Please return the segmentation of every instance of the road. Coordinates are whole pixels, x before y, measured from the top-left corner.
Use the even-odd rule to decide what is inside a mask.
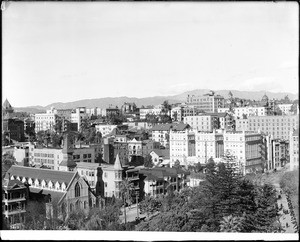
[[[279,207],[281,207],[281,203],[283,208],[279,212],[279,220],[282,226],[285,231],[285,233],[294,233],[298,232],[292,227],[294,226],[292,223],[292,218],[290,214],[290,210],[288,206],[288,202],[285,194],[283,193],[285,192],[280,193],[281,189],[279,184],[278,183],[274,183],[277,193],[277,197],[279,195],[281,195],[281,198],[277,200],[278,206]],[[283,209],[288,211],[289,212],[288,214],[284,214],[283,211]],[[287,224],[288,226],[288,227],[286,226]]]
[[[145,215],[141,215],[140,216],[139,211],[140,213],[139,208],[137,212],[137,206],[138,205],[134,204],[132,205],[130,206],[132,207],[126,207],[126,221],[129,222],[135,221],[135,219],[137,216],[141,217],[145,217]],[[122,215],[120,215],[120,219],[123,224],[125,221],[124,211],[124,207],[120,210],[122,211]]]

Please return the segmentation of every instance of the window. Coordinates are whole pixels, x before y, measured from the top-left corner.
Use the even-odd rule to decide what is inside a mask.
[[[78,182],[77,182],[75,186],[75,197],[80,197],[80,186]]]
[[[104,183],[105,188],[107,188],[107,182]]]

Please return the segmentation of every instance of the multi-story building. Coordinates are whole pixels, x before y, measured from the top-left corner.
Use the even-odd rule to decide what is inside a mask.
[[[192,135],[190,140],[188,139],[190,134],[193,135],[191,127],[187,124],[182,123],[176,124],[175,124],[170,131],[170,166],[172,167],[175,163],[178,160],[181,164],[185,164],[186,163],[186,159],[189,155],[190,152],[194,152],[190,149],[195,146],[194,145],[193,141],[193,137]]]
[[[236,119],[235,121],[236,127],[236,131],[248,131],[249,127],[248,119],[244,119],[240,118],[242,119]]]
[[[71,117],[71,123],[77,123],[77,130],[80,130],[82,122],[82,120],[87,118],[88,116],[88,114],[86,112],[86,108],[84,107],[77,107],[76,109],[72,110]]]
[[[76,170],[80,176],[82,176],[87,180],[92,191],[96,192],[97,177],[98,179],[97,175],[100,164],[98,163],[91,163],[81,162],[77,162],[75,171]]]
[[[76,163],[79,162],[95,163],[95,150],[93,147],[71,148],[70,147],[66,148],[66,146],[71,146],[66,142],[64,142],[64,148],[52,148],[40,147],[33,144],[29,144],[29,164],[32,166],[45,166],[51,169],[56,170],[61,170],[60,167],[64,159],[64,153],[68,153],[70,149],[71,151],[72,161]],[[66,137],[64,141],[67,139]]]
[[[135,103],[130,103],[124,102],[124,103],[121,108],[122,113],[127,114],[125,113],[130,113],[137,112],[138,110],[138,109]]]
[[[243,119],[248,117],[249,116],[266,116],[267,114],[267,108],[265,107],[250,106],[247,106],[243,107],[235,107],[232,109],[233,113],[233,116],[237,119]],[[218,108],[218,112],[221,113],[227,113],[229,112],[229,108]]]
[[[290,132],[289,146],[290,162],[290,169],[291,171],[297,169],[299,169],[299,128],[295,130]]]
[[[193,129],[205,132],[211,132],[215,129],[216,129],[220,128],[220,124],[218,115],[210,114],[201,114],[203,115],[193,116],[188,116],[184,117],[184,123],[189,124]]]
[[[114,196],[117,198],[121,198],[121,187],[122,181],[125,175],[124,172],[124,168],[123,168],[118,155],[117,156],[114,165],[102,164],[101,163],[101,168],[103,172],[102,177],[102,179],[104,183],[104,196],[106,197],[110,197]]]
[[[9,175],[4,180],[2,186],[2,212],[7,223],[10,229],[23,229],[25,223],[26,203],[28,195],[27,187],[23,183],[18,180],[11,180]]]
[[[268,135],[272,135],[274,139],[280,138],[279,139],[289,140],[289,136],[291,131],[296,128],[299,127],[299,118],[297,115],[293,115],[289,116],[286,115],[282,116],[249,116],[248,119],[248,129],[249,131],[260,132],[260,131]]]
[[[56,111],[52,106],[51,109],[46,111],[46,113],[41,113],[35,114],[35,131],[36,133],[40,131],[52,130],[53,132],[56,122],[57,124],[57,120],[58,114],[57,116]]]
[[[219,158],[223,156],[224,152],[224,144],[223,135],[222,133],[218,133],[214,132],[197,132],[195,133],[196,145],[196,152],[195,154],[197,158],[197,161],[203,164],[207,163],[208,159],[212,157],[213,158]]]
[[[236,159],[240,165],[242,170],[243,174],[251,172],[263,170],[262,157],[261,153],[262,135],[258,133],[248,132],[226,132],[226,130],[223,134],[224,140],[224,152],[230,152]]]
[[[159,142],[152,140],[143,140],[142,143],[142,156],[145,157],[154,149],[159,149],[161,145],[160,142]]]
[[[152,157],[152,161],[154,165],[154,166],[158,166],[162,163],[167,160],[168,162],[170,158],[170,150],[168,149],[153,149],[150,153],[151,159]]]
[[[277,105],[280,110],[281,110],[283,115],[290,115],[292,114],[291,109],[293,104],[292,103],[290,104],[279,104]]]
[[[165,147],[168,147],[169,143],[169,140],[170,130],[173,125],[174,124],[158,124],[154,126],[153,126],[151,130],[151,139],[157,142],[160,142],[161,145]]]
[[[154,115],[158,116],[156,115],[160,115],[161,112],[161,108],[140,108],[140,120],[144,120],[146,119],[146,115],[149,114]]]
[[[91,208],[96,206],[96,196],[91,190],[87,181],[76,172],[59,171],[46,169],[42,169],[27,167],[17,166],[13,165],[7,173],[7,179],[22,181],[23,184],[28,183],[31,196],[43,196],[46,203],[57,203],[58,211],[58,217],[65,218],[73,211],[81,209],[87,214]]]
[[[132,140],[127,142],[128,146],[128,159],[131,160],[132,156],[142,156],[143,152],[142,151],[142,140],[136,140],[135,138]]]
[[[218,108],[220,108],[224,107],[225,100],[223,96],[217,95],[212,91],[211,92],[202,96],[198,96],[192,95],[193,96],[188,95],[187,100],[187,105],[191,106],[191,105],[196,107],[199,108],[205,112],[213,113],[218,111]]]
[[[9,119],[4,119],[2,122],[2,129],[3,135],[5,135],[10,140],[21,142],[25,140],[24,129],[24,122],[21,120],[14,118],[7,118]]]

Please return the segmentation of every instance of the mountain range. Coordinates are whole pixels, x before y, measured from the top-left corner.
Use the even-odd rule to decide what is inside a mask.
[[[46,106],[15,107],[14,106],[15,111],[24,112],[37,113],[42,112],[53,107],[57,109],[67,109],[79,107],[83,107],[92,108],[92,107],[105,108],[109,107],[110,105],[114,107],[117,106],[120,108],[125,102],[134,102],[138,107],[150,105],[155,105],[162,104],[166,100],[171,104],[176,103],[180,103],[185,102],[188,95],[202,95],[209,92],[209,89],[195,89],[197,90],[187,91],[177,95],[169,96],[159,96],[140,98],[122,96],[124,97],[112,97],[89,99],[85,99],[72,102],[59,102],[50,104]],[[214,93],[225,97],[223,98],[228,98],[229,91],[231,91],[234,97],[243,98],[243,99],[260,100],[265,93],[270,99],[282,99],[287,95],[292,100],[298,99],[298,94],[295,94],[284,92],[277,93],[265,91],[249,91],[227,90],[219,90]]]

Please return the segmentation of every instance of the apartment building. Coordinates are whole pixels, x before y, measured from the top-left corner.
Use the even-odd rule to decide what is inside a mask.
[[[213,113],[218,111],[218,108],[220,108],[224,107],[225,101],[224,97],[223,97],[219,95],[215,95],[214,92],[211,91],[210,93],[200,96],[190,95],[187,96],[187,105],[191,106],[191,105],[204,111],[204,112]]]
[[[217,129],[220,127],[219,120],[218,116],[213,114],[209,115],[201,114],[203,115],[193,116],[188,116],[184,117],[184,121],[183,122],[190,125],[194,130],[197,130],[205,132],[211,132],[215,129]]]
[[[199,162],[203,164],[207,163],[208,159],[212,157],[213,158],[219,158],[223,156],[224,152],[224,144],[223,135],[222,133],[210,132],[199,132],[199,131],[195,133],[196,146],[196,150],[195,154],[197,158],[197,162]]]
[[[286,116],[288,115],[285,115],[281,116],[249,116],[248,119],[248,130],[251,131],[258,132],[262,132],[268,135],[272,135],[274,139],[280,139],[289,140],[289,136],[291,131],[299,127],[299,117],[298,115],[294,115]]]
[[[26,205],[28,194],[27,187],[23,183],[18,180],[11,180],[9,174],[6,179],[3,180],[2,189],[2,213],[6,222],[10,229],[24,229],[25,217],[26,209]]]
[[[124,177],[125,176],[124,172],[124,168],[123,168],[118,155],[117,156],[114,165],[102,164],[101,166],[102,172],[103,170],[102,178],[104,185],[104,194],[102,194],[106,197],[110,197],[114,196],[117,198],[121,198],[121,192],[120,194],[121,189],[121,185]]]
[[[185,164],[186,162],[187,157],[193,153],[193,151],[192,147],[194,147],[193,137],[195,137],[189,124],[180,123],[179,124],[175,124],[170,131],[170,166],[172,167],[175,163],[178,160],[181,164]],[[190,134],[190,138],[189,140],[189,136]]]
[[[141,156],[143,155],[142,144],[142,140],[136,140],[135,138],[133,139],[132,140],[127,142],[128,146],[128,157],[129,155],[128,159],[131,160],[132,156]]]
[[[75,170],[77,171],[80,176],[82,176],[88,181],[89,185],[93,192],[96,192],[96,186],[98,179],[97,174],[100,167],[100,164],[98,163],[90,163],[82,162],[78,162],[77,161]]]
[[[290,168],[291,172],[293,170],[299,169],[299,128],[295,130],[290,132],[289,146],[290,164]]]
[[[53,131],[58,118],[58,114],[57,116],[56,111],[52,106],[51,109],[46,111],[46,113],[41,113],[35,114],[35,131],[36,133],[40,131],[52,130]]]
[[[158,124],[154,126],[153,126],[151,130],[151,139],[157,142],[160,142],[161,145],[165,147],[168,147],[169,143],[169,140],[170,130],[173,124]]]
[[[281,110],[283,115],[290,115],[292,114],[291,109],[293,105],[292,103],[290,104],[279,104],[277,105],[280,110]]]
[[[82,122],[82,120],[88,118],[88,114],[86,112],[86,108],[84,107],[77,107],[76,109],[72,110],[71,117],[71,123],[77,123],[77,130],[80,130]]]
[[[247,117],[246,119],[240,118],[242,119],[236,119],[235,122],[236,127],[236,131],[248,131],[249,129],[249,123]]]
[[[224,142],[224,152],[228,152],[234,156],[235,156],[237,160],[241,167],[243,174],[249,173],[250,172],[261,171],[263,168],[261,149],[262,142],[262,138],[261,134],[257,133],[249,132],[226,132],[226,130],[223,134]]]

